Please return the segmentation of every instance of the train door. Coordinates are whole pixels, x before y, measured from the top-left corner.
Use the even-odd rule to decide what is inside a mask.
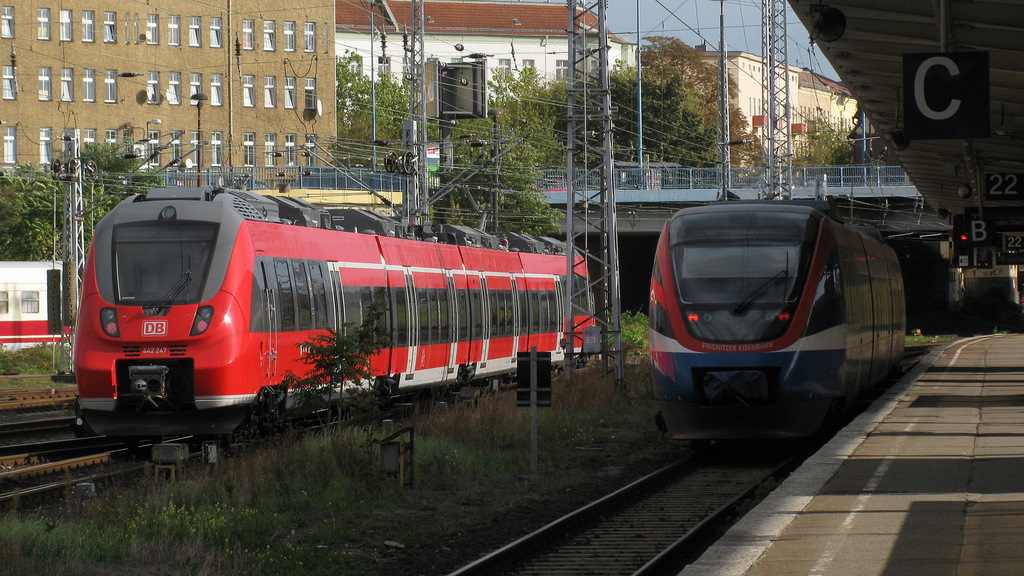
[[[525,309],[521,308],[519,294],[519,290],[515,276],[510,276],[511,290],[511,300],[512,312],[511,310],[513,344],[512,349],[512,358],[514,363],[518,351],[520,350],[520,341],[525,345],[526,335],[528,331],[526,326],[524,326],[522,320]]]
[[[479,369],[486,368],[487,362],[490,352],[490,345],[492,336],[491,307],[491,294],[488,289],[486,277],[481,272],[480,276],[479,307],[473,309],[479,311],[480,316],[473,321],[480,326],[479,335],[481,341],[480,354],[481,361]]]
[[[275,288],[276,284],[276,277],[272,274],[268,274],[266,269],[267,261],[261,259],[258,266],[263,288],[260,295],[265,324],[259,332],[259,339],[260,361],[264,371],[264,377],[272,381],[277,374],[278,336],[279,330]]]
[[[459,327],[459,316],[466,313],[459,310],[454,278],[453,274],[451,270],[445,270],[445,274],[447,287],[447,308],[448,316],[447,325],[448,327],[446,336],[449,346],[447,366],[444,377],[446,381],[455,378],[459,364],[458,353],[458,343],[461,337]]]
[[[420,332],[419,317],[415,286],[411,269],[407,267],[404,270],[404,275],[406,288],[405,293],[407,312],[407,319],[408,323],[406,327],[408,335],[407,341],[408,351],[406,358],[405,374],[409,375],[415,373],[415,365],[418,353],[419,336]]]

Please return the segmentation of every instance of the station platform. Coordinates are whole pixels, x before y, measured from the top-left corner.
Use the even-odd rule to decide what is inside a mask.
[[[959,340],[931,352],[869,408],[798,469],[694,563],[681,572],[683,576],[911,576],[1024,575],[1024,335],[988,335]]]

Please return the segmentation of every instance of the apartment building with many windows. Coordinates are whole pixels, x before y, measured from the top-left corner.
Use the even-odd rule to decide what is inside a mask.
[[[150,0],[145,3],[110,0],[100,3],[93,0],[0,0],[0,168],[21,164],[47,164],[61,154],[63,136],[76,136],[83,142],[123,143],[127,151],[154,154],[152,165],[163,165],[182,155],[197,161],[200,141],[204,166],[250,166],[315,164],[315,155],[303,154],[313,142],[331,142],[336,137],[334,12],[333,5],[312,5],[294,0],[209,3]]]
[[[568,12],[565,2],[520,2],[481,0],[431,0],[422,4],[424,27],[424,54],[426,59],[436,59],[444,63],[468,60],[486,60],[489,71],[515,71],[533,67],[545,77],[561,79],[569,73]],[[376,70],[388,71],[398,77],[403,74],[404,42],[412,38],[402,38],[412,24],[412,3],[408,0],[383,0],[365,1],[337,0],[336,5],[336,50],[339,57],[347,53],[355,55],[364,74],[369,75]],[[609,33],[609,64],[614,67],[618,62],[635,63],[636,43],[614,33]]]

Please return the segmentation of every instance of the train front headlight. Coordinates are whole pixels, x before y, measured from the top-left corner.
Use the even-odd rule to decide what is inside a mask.
[[[120,336],[116,310],[110,307],[101,308],[100,315],[100,322],[102,329],[106,335],[115,338]]]
[[[211,322],[214,310],[212,306],[200,306],[197,310],[195,319],[194,319],[190,333],[190,336],[195,336],[203,334],[209,327]]]

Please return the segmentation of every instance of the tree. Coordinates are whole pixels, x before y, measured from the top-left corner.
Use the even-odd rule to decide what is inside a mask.
[[[543,175],[540,166],[564,164],[564,154],[557,128],[558,119],[564,109],[564,83],[546,82],[534,68],[526,68],[516,73],[497,72],[489,85],[491,116],[486,119],[462,119],[453,129],[453,167],[441,167],[438,173],[441,186],[450,186],[452,190],[433,206],[433,216],[437,221],[481,227],[483,212],[494,226],[491,205],[497,201],[499,217],[498,229],[530,234],[545,234],[557,230],[558,214],[538,191]]]
[[[310,367],[308,373],[301,377],[289,371],[285,376],[283,384],[295,393],[297,407],[305,412],[330,414],[329,409],[335,402],[335,393],[339,394],[339,415],[347,410],[355,410],[363,414],[371,414],[375,412],[387,390],[378,389],[378,382],[368,382],[372,375],[371,361],[374,355],[380,350],[391,346],[386,323],[386,296],[383,290],[379,290],[367,310],[364,322],[359,327],[347,326],[345,330],[328,329],[326,333],[312,336],[302,347],[301,361]]]
[[[0,213],[0,260],[45,260],[63,258],[63,247],[60,240],[63,229],[66,183],[50,172],[32,168],[25,168],[21,175],[0,177],[0,206],[5,207]],[[156,171],[140,168],[145,159],[127,158],[115,144],[88,144],[83,149],[81,161],[96,163],[96,173],[84,181],[82,189],[83,211],[78,216],[83,219],[85,243],[90,242],[95,224],[115,205],[131,194],[146,192],[163,180]]]
[[[795,145],[796,151],[793,160],[793,164],[799,166],[833,166],[853,164],[854,158],[853,148],[848,138],[847,132],[829,123],[823,117],[818,117],[806,123],[808,130],[805,140]]]
[[[0,177],[0,222],[0,260],[29,261],[49,260],[59,255],[58,236],[54,230],[54,222],[61,223],[61,211],[58,204],[62,189],[61,183],[51,180],[47,172],[32,170],[21,176],[4,176]]]
[[[398,143],[402,142],[403,121],[408,118],[409,98],[406,86],[396,80],[393,75],[385,71],[378,71],[376,87],[376,107],[374,107],[371,78],[361,73],[362,58],[348,51],[338,62],[336,70],[337,80],[337,121],[338,143],[336,157],[358,157],[369,165],[373,135],[373,121],[376,114],[377,126],[376,140]]]
[[[643,67],[643,95],[645,150],[652,158],[679,163],[685,166],[712,166],[718,159],[718,66],[704,59],[702,52],[687,45],[677,38],[652,36],[645,39],[646,44],[640,48]],[[635,161],[635,146],[637,130],[636,105],[637,88],[636,67],[618,68],[612,75],[613,102],[620,112],[616,125],[617,159]],[[747,119],[737,105],[730,107],[730,141],[749,139],[753,136],[745,129]],[[756,146],[733,147],[731,153],[733,165],[750,165],[757,161]],[[730,92],[734,94],[737,89],[734,81],[730,78]]]

